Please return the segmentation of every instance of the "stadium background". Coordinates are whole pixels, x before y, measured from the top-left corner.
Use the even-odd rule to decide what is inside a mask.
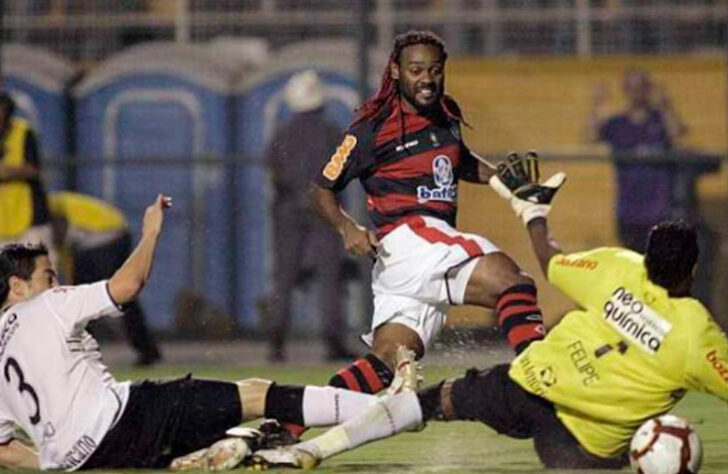
[[[4,0],[1,55],[2,82],[40,133],[46,181],[51,189],[74,189],[101,197],[122,208],[137,233],[143,207],[161,189],[175,198],[151,283],[142,298],[154,329],[177,336],[248,336],[260,333],[270,278],[269,186],[261,155],[273,125],[289,113],[281,103],[280,89],[293,72],[312,66],[326,81],[329,115],[344,126],[361,93],[377,86],[393,36],[412,28],[429,28],[444,36],[450,55],[447,70],[447,88],[460,102],[472,127],[464,132],[470,147],[484,155],[495,158],[510,150],[538,149],[544,156],[544,173],[566,170],[570,178],[557,203],[552,222],[566,250],[616,244],[613,166],[605,147],[587,144],[584,127],[596,83],[608,83],[616,110],[619,106],[621,76],[626,67],[639,66],[651,71],[691,130],[679,146],[681,159],[703,158],[714,166],[694,183],[700,213],[715,242],[708,254],[713,280],[707,291],[712,309],[722,324],[728,323],[728,282],[724,276],[728,255],[728,177],[721,166],[728,144],[726,54],[728,35],[728,3],[721,1],[578,0],[132,0]],[[488,189],[462,184],[459,227],[488,236],[536,276],[537,268],[518,220]],[[369,323],[366,285],[356,278],[350,282],[349,319],[353,335]],[[308,336],[318,331],[314,289],[297,295],[295,330]],[[449,325],[460,328],[488,327],[492,314],[471,308],[453,309]],[[570,308],[568,301],[538,278],[544,311],[550,321]],[[687,193],[681,213],[695,218],[698,212]],[[361,214],[356,190],[346,196],[355,213]],[[184,325],[191,320],[208,321],[207,326]],[[355,263],[361,274],[367,264]]]

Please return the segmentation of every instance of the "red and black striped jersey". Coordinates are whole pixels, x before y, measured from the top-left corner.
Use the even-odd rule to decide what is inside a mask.
[[[395,105],[380,115],[383,119],[360,123],[347,131],[341,143],[327,160],[314,180],[319,186],[340,193],[352,179],[359,178],[366,193],[368,214],[380,237],[397,227],[403,218],[412,215],[425,215],[441,219],[454,226],[457,208],[457,188],[459,176],[465,168],[478,165],[461,139],[459,122],[440,114],[432,117],[420,115],[405,106]]]

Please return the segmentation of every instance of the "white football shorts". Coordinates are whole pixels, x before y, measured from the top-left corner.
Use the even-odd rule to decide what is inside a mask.
[[[475,234],[460,232],[442,220],[424,216],[412,216],[384,237],[381,241],[376,261],[372,271],[372,288],[374,296],[374,315],[370,332],[361,337],[368,346],[372,343],[374,330],[385,323],[396,323],[404,325],[417,332],[426,349],[444,325],[449,305],[463,305],[467,284],[479,258],[500,250],[488,239]]]

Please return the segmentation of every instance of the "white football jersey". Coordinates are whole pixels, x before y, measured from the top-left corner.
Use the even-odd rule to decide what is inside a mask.
[[[129,392],[129,382],[118,383],[102,362],[97,342],[84,328],[90,321],[105,316],[118,316],[122,314],[109,296],[106,281],[86,285],[57,287],[46,291],[31,300],[11,306],[0,317],[0,443],[7,443],[13,436],[15,424],[20,425],[33,440],[38,450],[42,469],[75,470],[86,461],[121,415],[126,405]]]

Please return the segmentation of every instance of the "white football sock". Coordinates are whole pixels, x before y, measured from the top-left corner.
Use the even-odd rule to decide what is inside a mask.
[[[333,387],[326,387],[306,386],[303,395],[303,415],[304,425],[308,427],[327,426],[339,424],[362,413],[372,404],[376,402],[377,396]]]
[[[377,398],[375,403],[362,413],[338,426],[334,427],[323,434],[310,440],[300,443],[296,446],[313,453],[320,459],[324,459],[367,443],[376,440],[392,436],[398,433],[418,427],[422,422],[422,411],[416,393],[408,391],[391,397]]]

